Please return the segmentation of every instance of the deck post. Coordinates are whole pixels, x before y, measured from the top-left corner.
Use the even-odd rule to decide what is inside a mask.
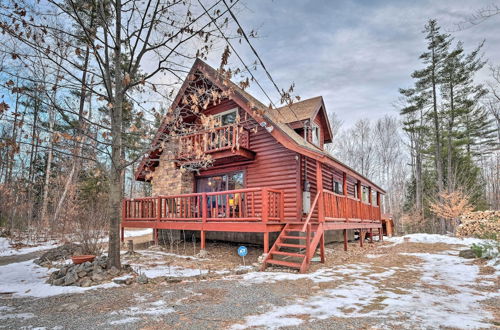
[[[310,254],[311,233],[311,225],[312,224],[308,223],[306,229],[306,253],[305,257],[306,261],[306,264],[308,264],[310,259],[309,252]]]
[[[269,214],[269,197],[268,188],[262,188],[262,222],[266,223],[268,222]]]
[[[320,244],[320,261],[321,263],[325,263],[325,239],[324,234],[325,236],[325,231],[323,231],[322,235],[321,233]]]
[[[344,207],[343,207],[345,215],[346,222],[350,221],[349,220],[349,217],[347,209],[347,197],[348,193],[347,186],[347,173],[345,172],[343,172],[343,203]]]
[[[121,229],[121,241],[123,244],[124,240],[125,236],[124,238],[125,234],[124,236],[124,230],[125,230],[122,224]]]
[[[156,213],[156,222],[155,227],[153,231],[155,245],[158,245],[159,241],[158,232],[158,226],[160,222],[161,218],[161,197],[159,196],[157,196],[156,200],[157,204]]]
[[[360,247],[363,247],[364,240],[364,236],[363,238],[364,234],[363,229],[360,229],[359,233],[361,234],[359,234],[360,238]]]
[[[357,207],[358,213],[357,211],[358,216],[362,223],[363,220],[361,214],[361,208],[362,196],[361,181],[359,180],[358,179],[356,188],[357,190],[357,196],[358,200],[357,203]]]
[[[318,206],[318,222],[324,222],[325,218],[324,217],[324,208],[323,189],[323,185],[322,164],[317,159],[316,164],[316,168],[317,188],[317,193],[319,193]]]
[[[200,241],[201,239],[200,247],[202,250],[206,248],[206,234],[204,230],[204,224],[206,223],[207,219],[207,214],[208,212],[207,207],[208,205],[206,192],[205,192],[203,193],[202,194],[202,229],[200,232]]]
[[[344,251],[347,251],[348,245],[348,240],[347,229],[343,229],[344,245]]]
[[[263,233],[263,239],[264,253],[266,253],[266,255],[269,251],[269,232],[267,231]]]
[[[370,185],[368,188],[368,197],[370,206],[369,211],[369,220],[375,220],[373,216],[373,211],[372,194],[372,189]]]
[[[379,229],[379,242],[383,240],[383,227],[382,225]]]
[[[369,231],[370,239],[370,243],[373,243],[373,228],[370,228]]]

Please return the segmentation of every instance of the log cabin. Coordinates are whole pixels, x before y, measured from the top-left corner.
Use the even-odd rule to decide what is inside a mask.
[[[270,109],[219,72],[197,58],[172,104],[171,109],[182,108],[189,90],[202,80],[205,90],[215,91],[220,96],[217,102],[209,102],[199,111],[200,115],[218,119],[215,126],[205,129],[198,125],[200,117],[185,115],[183,121],[191,123],[194,129],[177,136],[174,143],[162,144],[162,140],[169,134],[165,119],[154,138],[151,150],[143,158],[135,174],[136,180],[149,181],[152,186],[152,197],[124,199],[122,214],[122,240],[124,227],[153,228],[156,243],[162,232],[193,231],[200,240],[202,250],[207,239],[221,239],[245,242],[261,243],[265,254],[263,269],[270,265],[293,268],[305,273],[315,253],[319,251],[321,261],[324,262],[324,245],[328,233],[335,232],[341,235],[346,250],[348,235],[354,231],[360,233],[360,245],[366,236],[373,240],[374,229],[382,240],[381,209],[381,195],[386,192],[375,183],[333,157],[323,147],[332,141],[332,131],[322,96],[293,103],[280,108]],[[211,159],[210,165],[193,171],[182,170],[185,163],[195,158],[195,147]]]

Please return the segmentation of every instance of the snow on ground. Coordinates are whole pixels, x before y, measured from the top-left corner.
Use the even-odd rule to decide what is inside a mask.
[[[385,238],[384,241],[392,242],[396,244],[400,244],[404,242],[406,237],[409,242],[416,243],[440,243],[462,245],[467,245],[478,244],[486,241],[485,240],[474,238],[466,238],[454,237],[443,235],[432,234],[420,233],[415,234],[404,235],[406,236]]]
[[[163,300],[159,300],[152,302],[144,303],[145,297],[140,296],[136,296],[136,300],[139,306],[132,306],[128,308],[110,313],[110,318],[114,319],[109,322],[110,325],[123,325],[137,322],[142,320],[142,318],[146,316],[150,318],[156,319],[160,319],[161,316],[175,312],[175,310],[171,307]]]
[[[242,276],[242,283],[261,283],[285,280],[309,279],[315,282],[327,282],[340,283],[335,288],[323,290],[308,298],[295,300],[291,304],[282,306],[269,305],[270,311],[262,314],[247,317],[242,324],[233,325],[232,329],[242,329],[250,327],[276,328],[290,326],[307,326],[306,322],[334,317],[378,317],[387,327],[416,328],[433,328],[437,326],[464,329],[491,328],[492,314],[481,307],[481,301],[489,298],[500,297],[499,293],[479,291],[474,285],[495,285],[490,279],[496,275],[479,275],[479,269],[472,261],[458,257],[455,250],[436,253],[412,253],[402,254],[420,258],[422,263],[405,265],[403,269],[399,267],[386,267],[382,273],[367,274],[370,270],[370,265],[361,263],[338,266],[328,269],[321,269],[311,274],[301,274],[277,272],[252,273]],[[481,240],[461,240],[439,235],[416,234],[410,236],[412,241],[427,243],[470,244]],[[402,270],[413,272],[421,275],[419,280],[412,284],[411,291],[395,280],[402,280],[395,277],[389,288],[379,284],[381,279],[391,281],[391,276]],[[399,243],[398,237],[391,240]],[[304,314],[309,321],[304,321]],[[349,275],[348,279],[342,275]]]
[[[153,231],[153,229],[151,228],[147,228],[145,229],[137,230],[133,230],[125,229],[125,230],[124,234],[125,238],[136,237],[147,235],[152,235]]]
[[[0,236],[0,256],[9,256],[25,254],[40,251],[51,249],[57,247],[57,242],[52,240],[38,244],[34,246],[29,246],[17,249],[11,246],[11,241],[6,238]],[[27,242],[21,242],[25,244]]]
[[[109,283],[86,288],[74,286],[55,286],[45,283],[51,273],[54,269],[50,270],[44,267],[41,267],[33,263],[33,259],[28,261],[18,262],[0,266],[0,293],[12,293],[14,297],[47,297],[61,294],[72,293],[78,293],[92,289],[113,287],[118,285],[114,283]]]

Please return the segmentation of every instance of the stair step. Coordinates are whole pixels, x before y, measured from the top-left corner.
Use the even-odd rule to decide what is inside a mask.
[[[306,245],[296,244],[284,243],[276,242],[277,245],[281,247],[285,247],[302,248],[306,248]]]
[[[303,254],[290,252],[280,251],[272,251],[271,254],[274,255],[278,255],[287,256],[303,258],[306,256]]]
[[[305,240],[305,236],[289,236],[283,235],[285,236],[281,236],[282,238],[287,239]]]
[[[268,259],[266,262],[270,264],[274,264],[278,265],[283,266],[294,268],[300,268],[301,266],[301,264],[297,263],[284,261],[280,260]]]

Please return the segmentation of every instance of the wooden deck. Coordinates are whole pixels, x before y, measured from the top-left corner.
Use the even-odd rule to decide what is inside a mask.
[[[279,258],[273,258],[272,255],[287,255],[279,247],[304,247],[307,251],[301,263],[296,268],[303,272],[307,270],[310,261],[318,245],[324,257],[324,233],[329,230],[343,230],[345,247],[347,247],[347,230],[358,230],[361,237],[365,231],[373,237],[373,229],[377,229],[380,236],[382,227],[380,206],[364,203],[358,199],[324,190],[316,195],[310,212],[304,221],[284,218],[284,192],[278,189],[266,188],[249,188],[217,192],[188,194],[127,199],[123,200],[122,219],[122,241],[123,239],[123,229],[127,227],[138,228],[153,228],[155,241],[158,242],[158,230],[163,229],[201,231],[201,248],[205,248],[205,233],[209,231],[244,232],[264,233],[264,253],[270,252],[266,262],[279,264]],[[291,238],[288,233],[293,230],[300,237],[300,232],[308,240],[303,244],[288,244],[283,241]],[[271,250],[269,243],[269,232],[281,232]]]

